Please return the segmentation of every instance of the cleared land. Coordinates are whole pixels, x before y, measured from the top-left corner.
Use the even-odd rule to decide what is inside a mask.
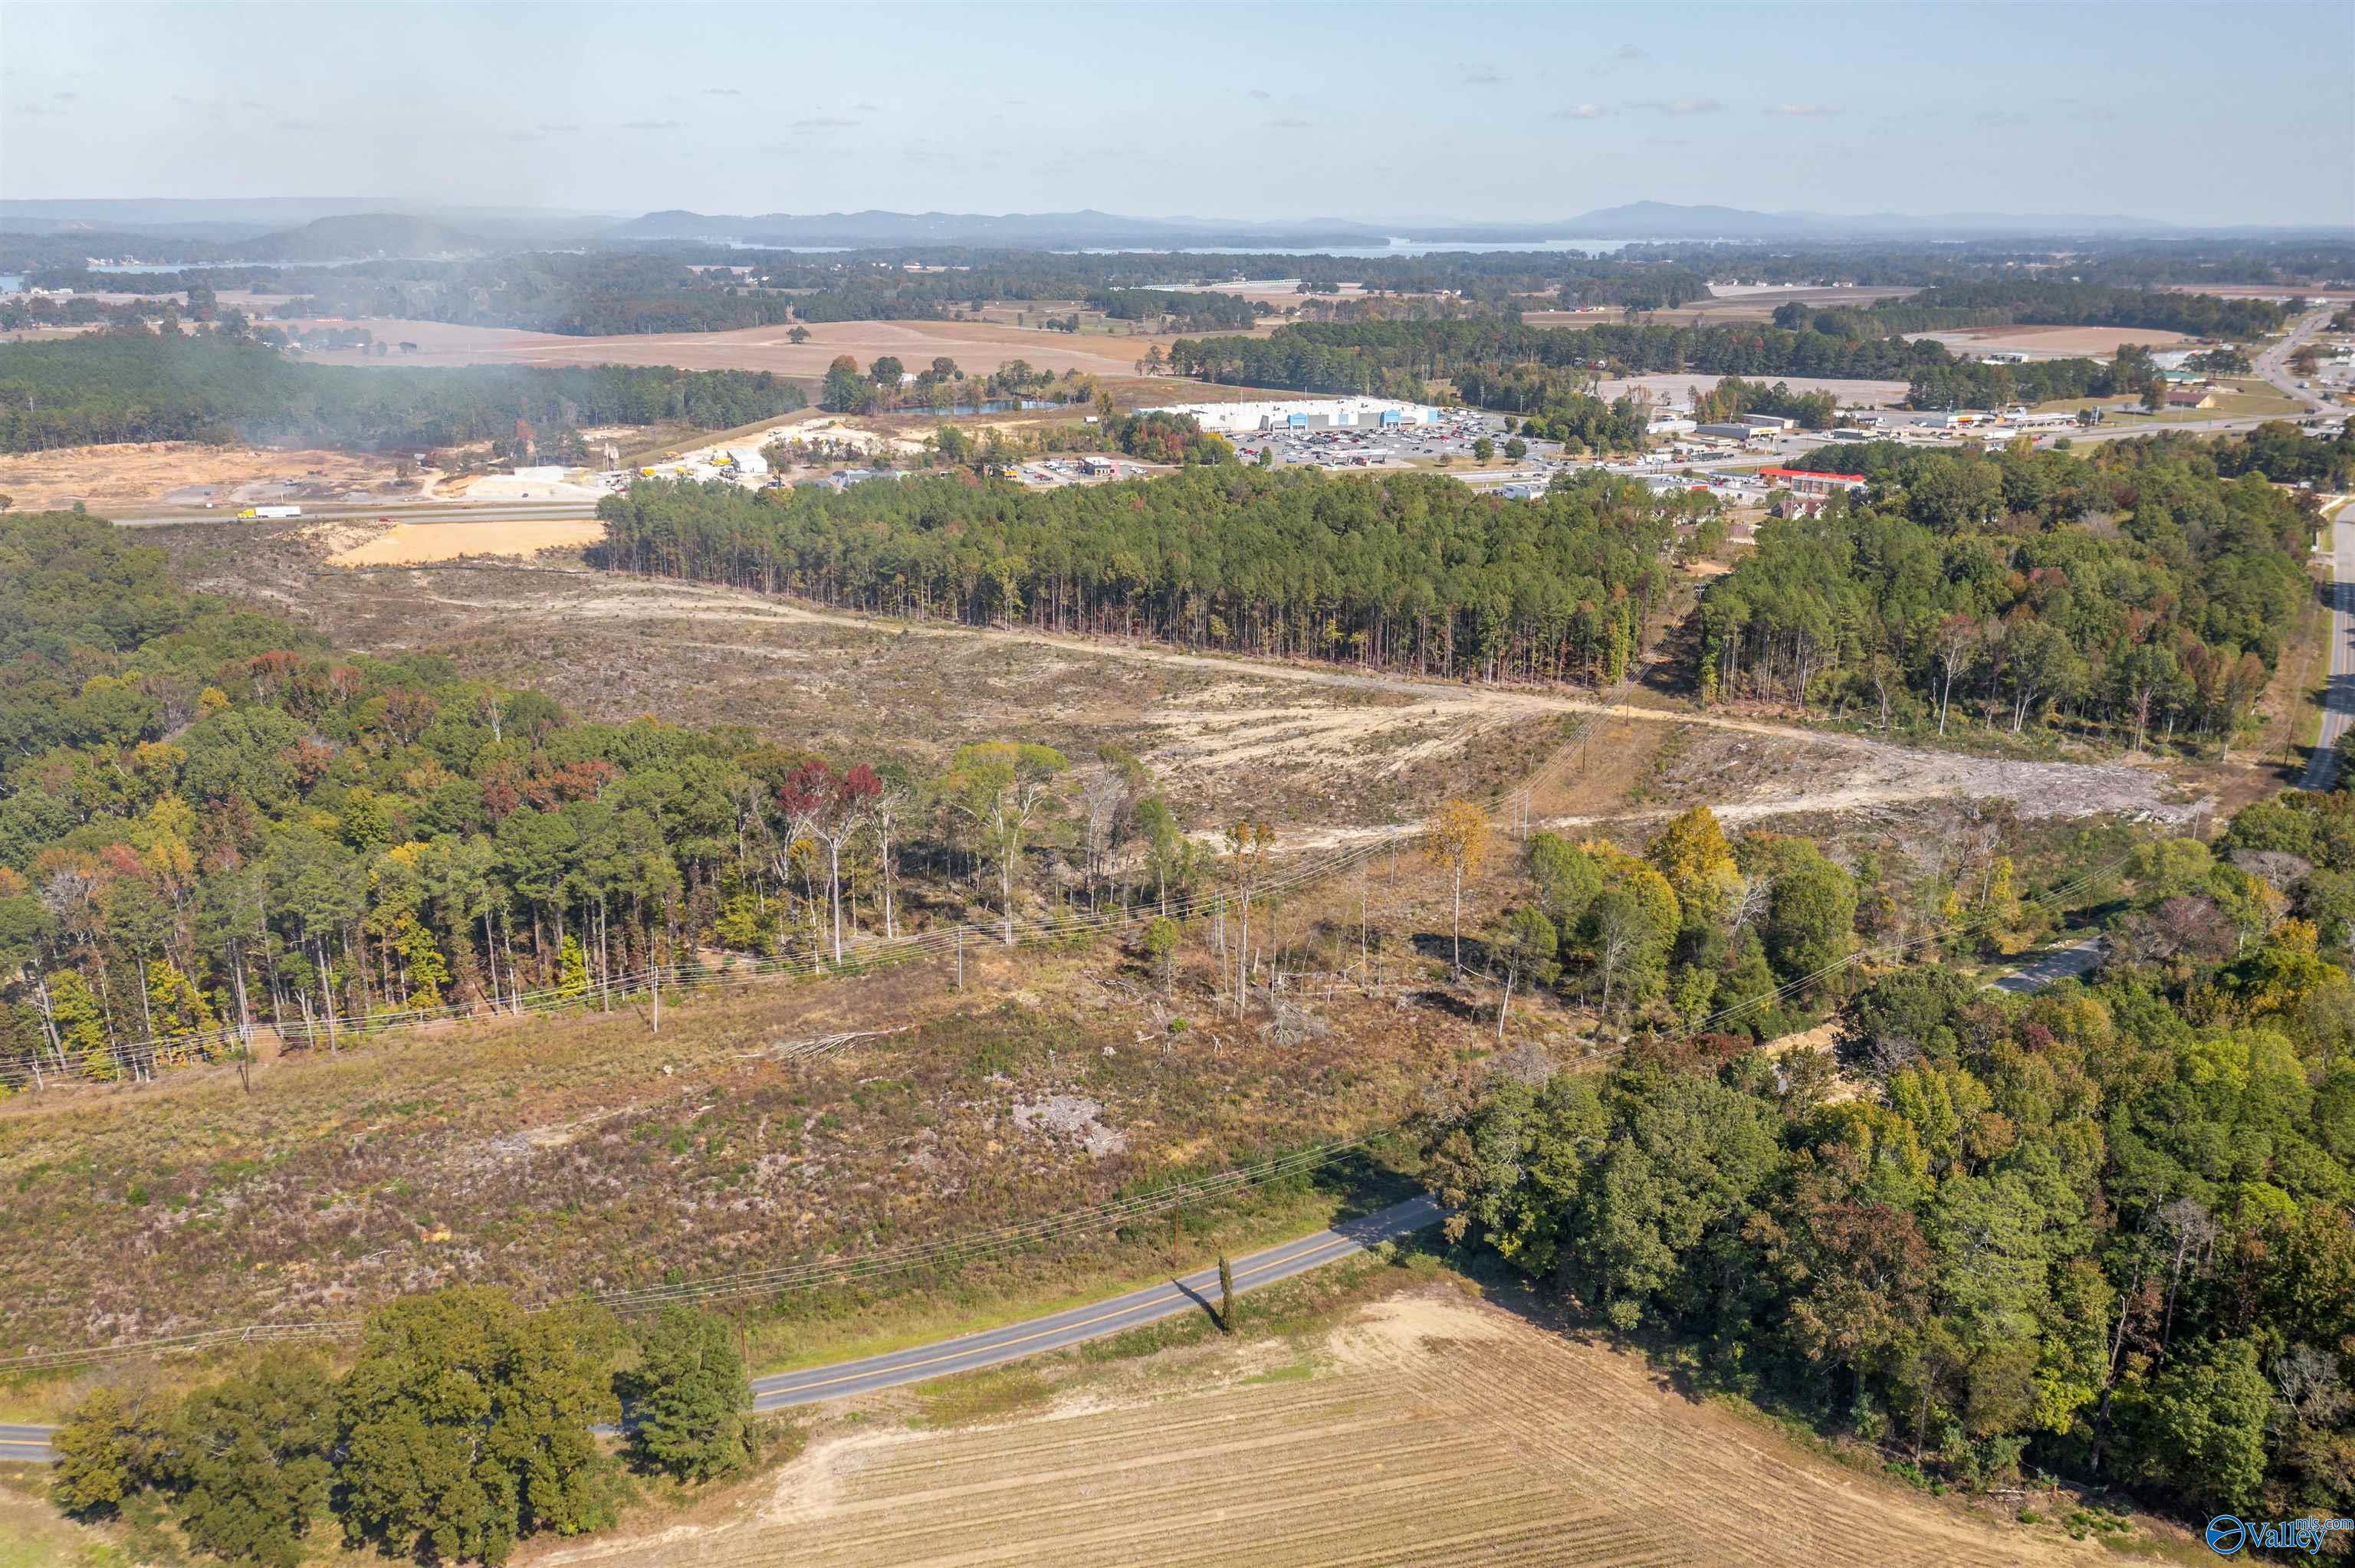
[[[1015,951],[975,942],[964,954],[965,991],[947,958],[829,983],[770,983],[670,1000],[658,1037],[637,1009],[407,1031],[357,1046],[267,1059],[245,1095],[232,1071],[196,1069],[148,1088],[17,1097],[0,1107],[0,1295],[8,1304],[5,1354],[244,1324],[344,1318],[393,1295],[462,1281],[505,1284],[531,1299],[758,1268],[961,1235],[1091,1206],[1157,1178],[1199,1174],[1393,1125],[1445,1065],[1493,1040],[1493,1022],[1346,991],[1313,1003],[1326,1032],[1284,1044],[1219,1014],[1190,976],[1179,996],[1195,1026],[1171,1031],[1169,1007],[1115,951]],[[997,1290],[1035,1304],[1093,1266],[1141,1285],[1166,1265],[1166,1220],[1121,1241],[1102,1235],[915,1282],[969,1309]],[[841,1318],[840,1335],[873,1334],[872,1300],[911,1283],[889,1277],[860,1288],[782,1298],[773,1361],[826,1344],[808,1319]],[[70,1382],[16,1378],[14,1410],[54,1409],[70,1396]],[[1286,1218],[1270,1242],[1328,1223],[1329,1208]],[[1285,916],[1300,969],[1316,948],[1305,921]],[[786,1049],[850,1033],[862,1036],[829,1052]],[[1209,977],[1199,926],[1187,955]]]
[[[1522,779],[1595,703],[1584,695],[1415,681],[1324,666],[1265,662],[1044,632],[877,621],[711,585],[634,581],[591,572],[462,568],[359,574],[321,568],[322,545],[290,527],[219,535],[158,529],[195,587],[263,601],[366,652],[450,651],[472,674],[538,685],[589,716],[623,721],[651,712],[682,722],[739,723],[837,756],[899,756],[936,768],[962,743],[1010,733],[1045,739],[1078,758],[1108,739],[1140,752],[1178,807],[1209,823],[1244,808],[1320,842],[1379,828],[1398,836],[1448,795],[1487,797]],[[1679,706],[1636,706],[1619,722],[1634,731],[1686,728],[1760,747],[1698,785],[1752,820],[1781,810],[1880,810],[1997,797],[2018,800],[2022,816],[2078,816],[2108,810],[2166,819],[2191,810],[2166,774],[2150,768],[2015,760],[1903,747]],[[1625,759],[1599,741],[1586,751],[1575,793],[1534,802],[1537,813],[1590,815],[1623,805],[1582,781]]]
[[[623,365],[766,371],[805,378],[821,377],[835,356],[848,354],[864,365],[890,354],[918,368],[937,355],[953,358],[968,376],[992,373],[1018,358],[1036,368],[1126,377],[1154,343],[1166,348],[1174,338],[1086,336],[973,322],[865,322],[815,324],[804,344],[789,342],[790,326],[765,326],[723,332],[576,336],[401,319],[344,320],[337,318],[287,323],[295,326],[366,327],[378,341],[417,343],[419,352],[378,357],[353,351],[313,350],[315,362],[382,367],[500,364],[549,366]]]
[[[184,503],[213,499],[223,505],[248,500],[238,493],[246,486],[269,486],[273,500],[279,485],[343,493],[351,490],[386,487],[394,482],[394,460],[389,456],[325,450],[209,446],[190,441],[94,445],[0,455],[0,492],[12,497],[17,511],[66,508],[80,501],[97,512],[116,511],[167,502]]]
[[[550,1551],[542,1563],[814,1564],[1166,1563],[1915,1564],[1977,1568],[2076,1561],[2067,1544],[1817,1457],[1727,1407],[1678,1395],[1638,1358],[1553,1332],[1442,1285],[1379,1298],[1313,1339],[1190,1346],[1068,1383],[1041,1372],[984,1374],[862,1407],[855,1422],[837,1420],[730,1517]]]
[[[581,548],[602,539],[603,524],[592,519],[548,519],[463,523],[399,523],[388,528],[349,524],[340,526],[336,537],[364,532],[373,535],[339,548],[325,559],[333,566],[356,567],[428,564],[479,557],[523,557],[553,548]]]

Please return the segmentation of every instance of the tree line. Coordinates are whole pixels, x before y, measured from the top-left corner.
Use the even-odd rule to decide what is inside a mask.
[[[1333,478],[1312,471],[1198,465],[1164,479],[1038,493],[962,476],[844,489],[750,492],[729,486],[645,482],[599,503],[608,535],[594,558],[613,569],[714,581],[887,613],[1165,639],[1188,646],[1273,656],[1309,656],[1422,673],[1611,682],[1625,673],[1645,618],[1663,596],[1678,506],[1624,485],[1591,481],[1531,503],[1497,503],[1440,475]]]
[[[357,1356],[339,1374],[316,1351],[282,1346],[264,1352],[247,1372],[179,1393],[142,1384],[101,1384],[80,1402],[57,1433],[50,1500],[85,1522],[115,1517],[144,1495],[164,1500],[186,1541],[210,1558],[267,1568],[298,1568],[330,1529],[349,1547],[416,1561],[503,1563],[528,1538],[581,1536],[616,1523],[629,1490],[596,1428],[623,1423],[623,1463],[640,1473],[703,1483],[748,1469],[762,1448],[736,1334],[726,1321],[676,1304],[629,1330],[602,1309],[575,1304],[531,1314],[495,1287],[458,1287],[399,1299],[369,1316]]]
[[[1440,1096],[1423,1128],[1431,1188],[1455,1211],[1448,1227],[1610,1330],[1684,1348],[1710,1380],[1870,1446],[1914,1481],[1994,1489],[2036,1475],[2132,1490],[2184,1517],[2343,1515],[2355,1471],[2355,995],[2348,975],[2355,922],[2355,795],[2286,796],[2244,809],[2215,845],[2183,838],[2146,842],[2125,864],[2098,975],[2017,999],[1945,966],[1851,970],[1834,981],[1836,1051],[1758,1054],[1743,1033],[1641,1034],[1619,1066],[1600,1076],[1560,1070],[1533,1049],[1502,1054]],[[1628,913],[1594,913],[1605,897],[1666,913],[1681,884],[1721,908],[1747,901],[1758,879],[1826,908],[1802,942],[1841,931],[1838,874],[1723,843],[1705,824],[1680,819],[1636,859],[1610,852],[1580,865],[1533,840],[1523,925],[1542,926],[1551,885],[1570,882],[1588,902],[1580,946],[1589,954]],[[2018,896],[2003,861],[1955,885],[1955,913]],[[1795,969],[1836,949],[1794,954]]]
[[[1789,518],[1761,531],[1757,548],[1709,590],[1701,609],[1694,675],[1705,700],[1759,696],[1895,729],[1944,732],[1958,715],[2017,735],[2051,725],[2136,747],[2192,740],[2230,746],[2251,711],[2312,588],[2303,563],[2314,524],[2311,502],[2295,500],[2246,465],[2251,453],[2327,444],[2263,432],[2247,440],[2112,442],[2086,458],[2014,446],[1988,454],[1924,451],[1887,441],[1824,448],[1794,466],[1860,471],[1872,482],[1865,497],[1837,500],[1818,519]]]
[[[518,418],[549,428],[602,423],[652,424],[675,420],[704,429],[727,429],[800,409],[806,402],[799,383],[767,372],[698,371],[613,366],[575,368],[485,367],[378,369],[308,365],[238,334],[227,320],[218,330],[193,334],[111,330],[58,342],[0,344],[0,451],[22,451],[93,443],[161,440],[272,441],[368,449],[451,445],[512,434]]]
[[[2281,302],[2150,288],[2131,288],[2051,279],[2012,279],[1945,283],[1903,297],[1879,300],[1865,307],[1817,308],[1796,302],[1779,305],[1772,317],[1778,327],[1837,334],[1871,336],[1958,328],[2020,324],[2098,326],[2175,332],[2199,337],[2249,339],[2279,331],[2289,313]]]
[[[1492,319],[1292,323],[1264,337],[1180,338],[1169,347],[1170,371],[1209,382],[1334,393],[1424,397],[1426,380],[1475,374],[1494,377],[1518,366],[1588,368],[1609,376],[1667,372],[1740,376],[1906,380],[1912,407],[1937,408],[2108,395],[2115,387],[2111,370],[2090,359],[2063,359],[2001,366],[1959,358],[1937,342],[1752,325],[1693,326],[1609,324],[1581,328],[1534,327]]]

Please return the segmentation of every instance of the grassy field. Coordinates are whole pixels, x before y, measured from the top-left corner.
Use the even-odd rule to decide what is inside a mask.
[[[2154,413],[2141,413],[2138,401],[2132,397],[2061,399],[2035,405],[2036,412],[2079,412],[2094,407],[2109,412],[2112,427],[2145,424],[2156,425],[2194,423],[2225,418],[2302,418],[2309,410],[2262,380],[2244,379],[2221,382],[2214,407],[2204,408],[2171,408]]]
[[[1404,1009],[1345,993],[1314,1005],[1328,1033],[1281,1046],[1181,995],[1193,1026],[1173,1031],[1168,1010],[1106,948],[1059,953],[975,949],[961,992],[946,962],[823,984],[775,984],[673,1005],[657,1039],[634,1011],[405,1033],[343,1054],[278,1059],[242,1095],[232,1075],[190,1075],[148,1089],[19,1097],[0,1109],[0,1272],[11,1352],[246,1323],[346,1318],[394,1294],[461,1279],[504,1284],[536,1300],[961,1236],[1392,1124],[1412,1108],[1423,1083],[1492,1039],[1491,1027],[1441,1005]],[[781,1365],[1131,1282],[1166,1266],[1167,1219],[1135,1231],[990,1264],[798,1295],[755,1311],[763,1363]],[[1188,1213],[1181,1246],[1242,1243],[1313,1230],[1356,1193],[1395,1195],[1361,1163],[1237,1206]],[[899,1031],[827,1056],[782,1064],[770,1048],[851,1028]],[[0,1407],[37,1412],[71,1398],[78,1379],[42,1375],[8,1385]]]

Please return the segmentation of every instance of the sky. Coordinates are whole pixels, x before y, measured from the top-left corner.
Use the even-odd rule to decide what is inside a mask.
[[[0,198],[371,196],[409,207],[546,207],[600,212],[1102,211],[1220,217],[1542,221],[1636,200],[1837,212],[2109,214],[2193,224],[2355,224],[2355,3],[2249,0],[2201,5],[1985,0],[1971,4],[1385,5],[1377,4],[797,5],[45,5],[0,0]]]

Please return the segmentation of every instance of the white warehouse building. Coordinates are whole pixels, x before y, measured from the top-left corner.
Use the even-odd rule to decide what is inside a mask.
[[[1179,404],[1140,411],[1193,416],[1205,430],[1232,434],[1280,429],[1359,429],[1437,424],[1447,418],[1445,411],[1433,406],[1368,397],[1337,398]]]

